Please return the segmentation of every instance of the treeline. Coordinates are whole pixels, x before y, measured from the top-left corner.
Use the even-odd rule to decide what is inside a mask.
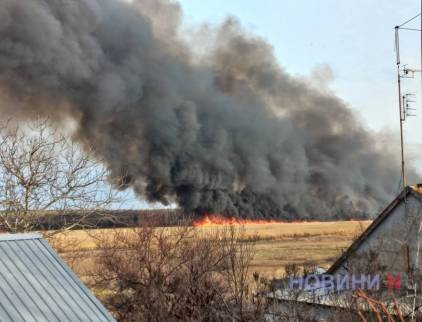
[[[88,215],[86,211],[80,212],[76,211],[72,212],[70,211],[65,213],[61,212],[56,213],[53,211],[46,212],[37,216],[33,216],[33,230],[53,230],[71,226],[75,229],[88,228],[113,228],[138,227],[147,224],[151,224],[157,226],[176,226],[191,225],[193,220],[193,214],[186,214],[186,212],[180,209],[147,209],[145,210],[108,210],[94,211]]]

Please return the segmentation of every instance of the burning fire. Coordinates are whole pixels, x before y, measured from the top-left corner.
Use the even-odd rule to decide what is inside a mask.
[[[201,219],[193,222],[193,226],[198,227],[205,227],[225,225],[256,225],[273,224],[277,224],[281,221],[269,220],[255,220],[251,219],[229,218],[224,217],[220,215],[206,215]]]

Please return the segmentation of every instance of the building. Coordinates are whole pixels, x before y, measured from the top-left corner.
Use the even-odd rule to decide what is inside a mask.
[[[80,321],[106,322],[115,320],[112,316],[63,261],[41,235],[35,234],[6,234],[0,236],[0,322],[60,322],[69,321],[73,322]]]
[[[342,281],[349,280],[341,290],[336,283],[332,289],[327,289],[327,283],[319,283],[310,284],[299,291],[292,291],[288,281],[280,282],[283,286],[268,296],[278,303],[280,312],[287,310],[293,310],[309,316],[320,316],[322,320],[328,318],[334,314],[345,313],[342,309],[370,311],[366,302],[357,303],[355,294],[358,288],[364,289],[371,296],[382,301],[394,298],[398,304],[403,317],[418,316],[422,319],[422,296],[421,292],[422,284],[422,184],[415,187],[406,187],[336,261],[325,273],[320,274],[319,281],[323,280],[323,275]],[[396,308],[387,308],[393,315],[397,313]],[[351,283],[352,278],[357,280],[356,286]],[[374,286],[379,286],[375,291]]]
[[[393,274],[400,274],[402,281],[406,281],[416,275],[420,277],[422,260],[421,256],[422,252],[422,184],[415,187],[406,187],[386,208],[359,237],[352,244],[336,261],[327,271],[328,274],[343,274],[347,272],[352,273],[376,274],[377,272],[382,271]]]

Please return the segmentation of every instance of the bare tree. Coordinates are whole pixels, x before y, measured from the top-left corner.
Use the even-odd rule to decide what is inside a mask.
[[[116,194],[106,182],[106,170],[94,159],[90,153],[82,152],[81,149],[52,127],[47,120],[38,120],[22,126],[14,125],[9,122],[1,128],[0,139],[0,230],[12,232],[28,231],[47,223],[50,216],[53,212],[60,221],[61,228],[69,229],[81,224],[84,218],[110,205],[116,198]]]
[[[230,290],[231,300],[234,304],[233,306],[236,310],[236,314],[240,320],[245,320],[245,317],[250,314],[251,310],[248,306],[251,302],[253,295],[249,287],[249,269],[252,261],[255,255],[255,243],[250,240],[245,240],[245,232],[243,228],[239,230],[232,226],[230,226],[225,232],[223,237],[225,240],[221,245],[224,256],[226,267],[222,272],[225,281]]]
[[[249,292],[249,281],[248,270],[253,254],[253,244],[242,243],[242,232],[233,228],[213,231],[208,233],[189,227],[157,228],[144,226],[139,228],[104,234],[98,238],[101,251],[97,253],[96,271],[93,275],[95,282],[94,286],[100,296],[120,321],[257,321],[261,320]]]

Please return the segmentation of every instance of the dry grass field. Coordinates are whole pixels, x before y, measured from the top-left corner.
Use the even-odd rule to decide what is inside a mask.
[[[284,273],[283,266],[289,263],[296,263],[300,265],[317,265],[323,267],[328,267],[370,223],[370,221],[340,221],[336,222],[310,222],[290,223],[250,224],[243,226],[247,237],[256,242],[256,252],[251,271],[259,273],[268,277],[279,277]],[[76,271],[83,278],[89,269],[98,234],[112,234],[114,229],[106,230],[70,231],[56,235],[50,241],[61,255]],[[217,228],[211,227],[194,228],[205,233]]]

